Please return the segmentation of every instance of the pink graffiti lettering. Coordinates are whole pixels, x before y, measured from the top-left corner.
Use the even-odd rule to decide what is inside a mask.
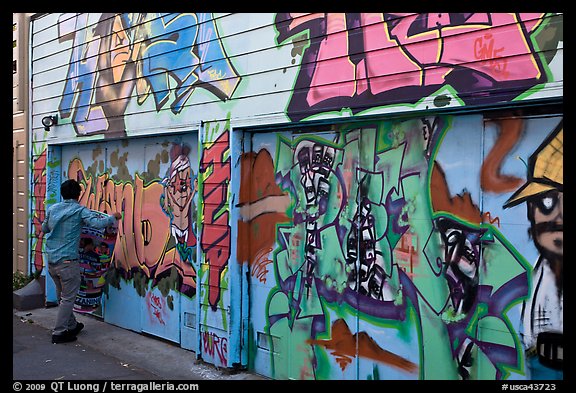
[[[537,58],[531,35],[545,14],[480,13],[418,14],[384,13],[337,13],[315,14],[280,13],[276,15],[277,40],[279,44],[307,30],[313,39],[302,54],[301,66],[287,110],[291,120],[300,120],[319,112],[349,108],[354,111],[366,108],[403,102],[414,103],[444,85],[450,85],[467,105],[480,101],[489,103],[503,100],[498,94],[491,95],[491,91],[506,88],[506,84],[512,83],[519,88],[510,99],[539,83],[546,81],[546,76]]]

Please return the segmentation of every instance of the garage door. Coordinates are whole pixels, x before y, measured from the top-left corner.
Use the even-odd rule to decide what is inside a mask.
[[[107,284],[100,314],[106,322],[137,331],[146,333],[179,343],[185,348],[195,350],[197,345],[196,322],[197,309],[196,294],[197,251],[196,242],[196,177],[198,172],[197,141],[196,132],[179,135],[64,146],[62,150],[62,178],[75,178],[82,184],[84,190],[80,202],[91,209],[110,212],[119,211],[123,214],[115,246],[113,264],[106,277]]]

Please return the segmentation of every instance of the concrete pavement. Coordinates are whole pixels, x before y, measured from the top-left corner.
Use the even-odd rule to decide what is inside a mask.
[[[127,380],[268,380],[267,378],[245,371],[233,372],[227,369],[218,369],[212,365],[197,360],[194,352],[180,348],[178,345],[106,323],[96,317],[82,314],[76,314],[77,320],[85,324],[85,328],[79,335],[75,342],[60,344],[51,344],[51,331],[57,312],[57,307],[20,311],[13,308],[13,380],[109,380],[114,379]]]

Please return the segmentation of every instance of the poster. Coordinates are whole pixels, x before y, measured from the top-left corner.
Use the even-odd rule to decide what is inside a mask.
[[[101,302],[102,293],[106,280],[105,275],[111,263],[113,253],[117,234],[117,224],[114,225],[103,229],[99,229],[88,227],[83,227],[80,240],[79,251],[81,278],[81,285],[74,304],[74,311],[82,313],[88,313],[102,317]],[[97,212],[104,216],[106,214]]]

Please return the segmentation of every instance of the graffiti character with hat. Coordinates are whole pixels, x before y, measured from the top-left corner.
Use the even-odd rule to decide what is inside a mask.
[[[522,311],[523,329],[523,341],[526,349],[527,363],[530,370],[532,379],[563,379],[563,373],[563,191],[563,120],[551,134],[530,157],[528,163],[528,181],[510,197],[503,207],[507,208],[526,202],[528,218],[531,224],[529,234],[540,254],[532,272],[532,290],[530,298],[524,303]]]

